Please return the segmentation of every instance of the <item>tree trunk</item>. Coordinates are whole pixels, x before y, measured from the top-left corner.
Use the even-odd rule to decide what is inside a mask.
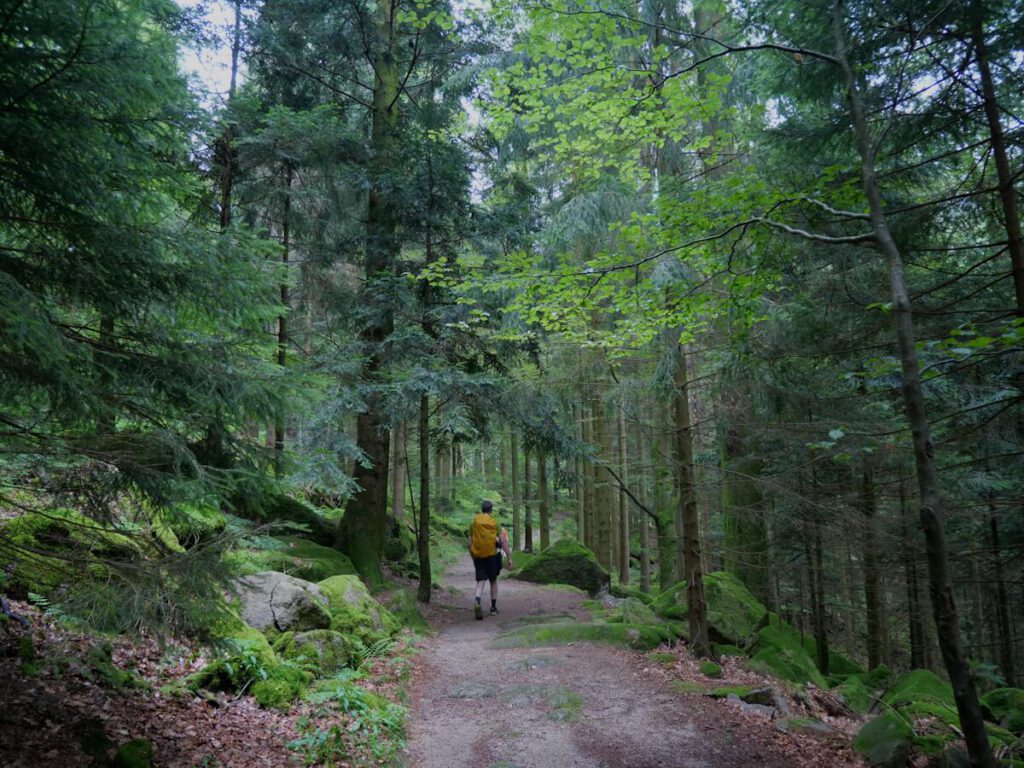
[[[524,509],[524,537],[525,541],[524,548],[525,552],[533,552],[533,532],[532,511],[531,504],[532,500],[531,487],[531,472],[530,451],[525,446],[523,452],[524,474],[523,501]]]
[[[911,657],[910,663],[912,669],[929,668],[927,653],[927,644],[924,629],[924,623],[920,601],[919,584],[917,569],[916,554],[912,551],[908,521],[909,513],[904,483],[901,481],[899,489],[902,537],[903,537],[903,558],[905,566],[907,591],[909,634]]]
[[[542,449],[538,449],[537,453],[538,469],[539,513],[540,541],[540,549],[543,550],[550,546],[550,502],[547,469],[547,459],[546,452]]]
[[[521,551],[521,507],[522,501],[519,480],[519,457],[518,434],[514,428],[510,432],[510,461],[512,485],[513,540],[512,547],[514,551]]]
[[[1016,304],[1015,310],[1018,317],[1024,317],[1024,241],[1014,188],[1014,176],[1008,156],[1005,138],[1000,118],[1000,110],[988,58],[987,43],[982,25],[983,9],[981,1],[975,0],[971,5],[971,34],[974,42],[975,58],[982,87],[984,109],[989,128],[990,142],[997,173],[999,193],[1007,239],[1007,247],[1010,257]]]
[[[1004,569],[1002,561],[998,525],[995,506],[990,504],[989,513],[989,523],[992,564],[995,578],[995,596],[998,632],[999,657],[1001,670],[1008,686],[1015,687],[1017,678],[1014,661],[1014,652]]]
[[[619,580],[621,584],[628,585],[630,581],[630,502],[625,490],[628,485],[630,476],[628,462],[627,435],[624,403],[620,400],[618,407],[618,433],[620,488],[618,495],[618,525],[616,552],[617,550]]]
[[[403,422],[398,424],[393,428],[392,443],[392,456],[390,477],[391,481],[391,515],[399,525],[404,525],[406,521],[405,508],[405,481],[408,464],[407,425]]]
[[[420,602],[430,603],[432,589],[432,578],[430,558],[430,502],[429,399],[427,395],[422,395],[420,399],[419,416],[419,436],[419,502],[417,534],[417,548],[419,559],[419,579],[417,598]]]
[[[291,163],[286,162],[282,222],[282,264],[287,274],[290,255],[291,221],[291,190],[293,175]],[[288,340],[287,316],[289,305],[289,287],[286,275],[280,285],[280,301],[282,309],[278,319],[277,350],[277,364],[282,370],[286,369]],[[275,474],[279,477],[283,475],[286,414],[285,416],[283,402],[277,410],[274,427],[274,462]]]
[[[862,182],[868,204],[873,235],[877,245],[889,262],[896,332],[901,361],[903,402],[913,438],[914,452],[921,504],[920,517],[926,541],[930,588],[935,623],[944,664],[952,686],[971,765],[975,768],[995,768],[995,760],[989,742],[980,705],[960,638],[956,607],[948,571],[948,555],[942,519],[943,513],[933,445],[926,413],[912,315],[912,310],[902,255],[889,229],[875,170],[874,144],[863,109],[858,85],[847,56],[841,0],[836,0],[833,7],[833,22],[837,59],[843,74],[861,162]]]
[[[657,504],[655,521],[658,553],[659,586],[662,591],[678,583],[677,574],[677,554],[678,538],[676,530],[676,507],[673,503],[673,481],[670,463],[670,428],[667,409],[657,409],[656,414],[657,418],[652,422],[656,425],[657,437],[655,442],[656,454],[654,463],[655,479],[655,493]]]
[[[640,588],[645,594],[651,592],[651,550],[650,523],[647,518],[646,512],[640,510],[637,514],[640,538]],[[642,488],[644,502],[650,507],[650,474],[649,470],[650,458],[650,448],[641,423],[637,428],[636,435],[636,455],[639,463],[641,475],[641,482],[637,486]]]
[[[693,462],[692,427],[690,420],[689,385],[684,350],[677,344],[674,354],[674,393],[673,398],[674,434],[673,457],[676,471],[677,503],[682,523],[683,580],[687,582],[687,601],[689,628],[689,647],[691,654],[698,656],[711,656],[711,648],[708,634],[707,611],[703,579],[702,549],[700,538],[700,520],[697,507]]]
[[[612,558],[613,536],[612,528],[616,498],[614,479],[608,471],[607,464],[612,458],[611,433],[608,420],[604,411],[603,402],[598,398],[597,403],[598,407],[594,415],[595,442],[599,450],[596,466],[596,548],[595,553],[598,563],[610,574],[613,569]]]
[[[866,643],[869,669],[874,669],[883,662],[882,619],[880,601],[880,576],[878,562],[877,538],[875,528],[875,519],[877,504],[875,496],[873,470],[868,457],[864,455],[862,470],[862,495],[861,502],[862,524],[862,551],[867,634]]]

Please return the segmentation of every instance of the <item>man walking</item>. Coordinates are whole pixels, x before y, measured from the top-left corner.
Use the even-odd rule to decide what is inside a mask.
[[[485,499],[481,506],[481,512],[473,517],[467,542],[474,564],[476,581],[474,615],[477,620],[483,620],[481,600],[485,583],[490,582],[491,607],[489,612],[493,615],[499,613],[496,605],[498,594],[497,579],[502,566],[502,551],[509,559],[509,567],[512,567],[511,554],[508,542],[507,532],[499,527],[493,516],[493,503]]]

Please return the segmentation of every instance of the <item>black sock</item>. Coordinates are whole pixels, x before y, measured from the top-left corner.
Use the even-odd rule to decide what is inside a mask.
[[[478,605],[481,603],[481,599],[480,597],[476,597],[475,600]]]
[[[494,609],[496,608],[496,599],[492,599],[491,602],[491,608]]]

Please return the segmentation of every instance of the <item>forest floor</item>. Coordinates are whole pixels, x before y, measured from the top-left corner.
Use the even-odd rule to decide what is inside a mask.
[[[497,616],[488,616],[489,595],[485,593],[483,621],[474,620],[472,612],[474,578],[469,557],[449,570],[427,616],[440,632],[428,641],[415,662],[406,761],[408,768],[750,768],[844,767],[865,765],[850,747],[850,734],[858,724],[830,718],[828,734],[783,733],[762,708],[745,707],[736,702],[702,696],[701,691],[731,684],[779,685],[724,660],[725,679],[709,680],[682,648],[659,652],[656,662],[647,654],[598,645],[580,644],[538,648],[493,649],[491,643],[502,631],[553,615],[588,620],[579,592],[501,579]]]

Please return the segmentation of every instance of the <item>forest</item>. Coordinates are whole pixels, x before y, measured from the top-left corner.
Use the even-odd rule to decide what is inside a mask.
[[[806,704],[819,694],[852,718],[853,765],[1024,766],[1024,244],[1020,212],[1024,166],[1024,4],[1017,0],[504,0],[202,0],[0,0],[0,678],[2,711],[30,705],[17,692],[87,673],[126,701],[157,685],[130,676],[173,670],[163,697],[228,715],[233,701],[268,734],[291,727],[293,760],[309,765],[446,765],[397,755],[421,705],[401,690],[438,626],[472,624],[469,570],[449,589],[446,572],[468,562],[464,536],[483,499],[493,500],[523,581],[576,581],[528,576],[556,559],[600,576],[586,603],[596,624],[635,626],[630,646],[651,658],[677,648],[676,663],[764,673]],[[60,755],[42,751],[27,720],[0,713],[0,745],[24,765],[256,765],[224,752],[176,757],[149,742],[66,721]],[[267,575],[320,584],[307,633],[240,614],[238,591],[270,589]],[[280,717],[333,701],[349,727]],[[224,62],[224,89],[185,67],[188,53]],[[511,610],[528,594],[502,577]],[[319,667],[294,649],[316,643]]]

